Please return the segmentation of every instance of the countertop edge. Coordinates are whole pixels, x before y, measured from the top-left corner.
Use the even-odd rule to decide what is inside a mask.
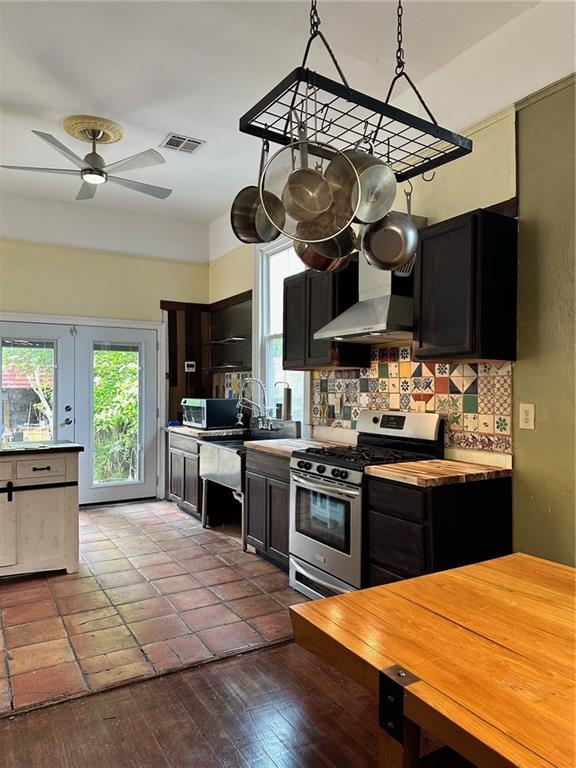
[[[512,477],[512,469],[499,467],[446,460],[446,463],[455,464],[461,463],[463,465],[460,471],[454,470],[452,474],[444,474],[437,477],[428,477],[420,475],[416,466],[408,466],[404,463],[399,463],[388,465],[375,465],[365,468],[365,475],[379,479],[388,480],[402,484],[423,487],[432,487],[504,478]],[[423,464],[423,470],[428,462],[424,461],[414,464]],[[443,462],[444,460],[439,459],[434,462]]]
[[[35,449],[28,448],[0,449],[0,461],[4,457],[13,456],[15,455],[20,456],[27,455],[31,456],[41,454],[43,455],[55,453],[78,453],[84,451],[84,446],[76,444],[71,444],[69,445],[58,445]]]

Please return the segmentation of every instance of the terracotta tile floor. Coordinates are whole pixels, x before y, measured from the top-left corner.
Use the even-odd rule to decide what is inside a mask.
[[[292,636],[287,606],[306,599],[288,587],[287,574],[255,555],[242,552],[239,540],[225,532],[203,529],[198,522],[167,501],[85,509],[80,512],[81,565],[78,574],[46,574],[0,580],[0,715],[168,671],[228,654],[235,654]]]

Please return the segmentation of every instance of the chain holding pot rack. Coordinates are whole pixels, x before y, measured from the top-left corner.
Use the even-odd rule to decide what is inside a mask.
[[[308,125],[308,141],[325,143],[341,151],[349,150],[362,141],[371,141],[376,156],[380,157],[392,167],[399,182],[425,173],[471,152],[473,142],[468,138],[440,127],[415,85],[405,70],[402,30],[403,0],[398,0],[397,15],[397,44],[395,73],[384,102],[351,88],[326,38],[320,29],[321,22],[317,8],[317,0],[311,0],[310,33],[301,66],[295,69],[240,118],[239,131],[285,146],[296,140],[291,129],[291,115],[295,111],[302,115]],[[323,43],[335,66],[342,82],[334,81],[307,68],[306,64],[312,43],[317,37]],[[418,98],[430,121],[392,106],[389,102],[397,82],[404,77]],[[328,150],[317,148],[317,154],[330,159]]]

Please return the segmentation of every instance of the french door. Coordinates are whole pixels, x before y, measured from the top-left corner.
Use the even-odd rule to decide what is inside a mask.
[[[156,331],[95,326],[0,322],[0,439],[4,441],[41,443],[50,440],[71,440],[85,446],[79,458],[79,503],[96,503],[156,496],[157,366]]]

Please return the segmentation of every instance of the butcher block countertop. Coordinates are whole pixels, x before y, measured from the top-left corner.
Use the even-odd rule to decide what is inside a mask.
[[[336,443],[321,442],[306,438],[292,439],[284,438],[286,439],[277,439],[250,441],[245,441],[245,447],[248,449],[270,454],[281,457],[290,458],[293,451],[304,450],[310,447],[327,447]]]
[[[374,477],[422,487],[430,487],[475,481],[489,480],[507,477],[511,477],[513,470],[504,468],[458,461],[444,460],[439,459],[408,462],[402,462],[394,464],[369,466],[365,470],[365,474]]]

